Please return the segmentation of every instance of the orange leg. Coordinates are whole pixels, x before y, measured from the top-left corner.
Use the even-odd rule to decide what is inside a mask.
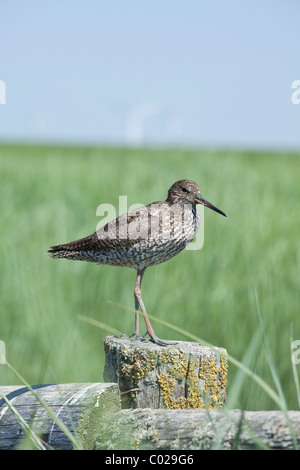
[[[139,315],[138,311],[140,306],[146,324],[147,330],[146,334],[148,334],[153,342],[162,346],[166,346],[172,344],[177,344],[175,343],[169,342],[162,340],[156,336],[152,327],[146,311],[146,309],[142,299],[141,292],[141,284],[143,276],[145,270],[137,270],[137,274],[134,292],[135,302],[135,311],[136,309],[135,318],[135,330],[133,334],[136,339],[140,339],[139,330]]]

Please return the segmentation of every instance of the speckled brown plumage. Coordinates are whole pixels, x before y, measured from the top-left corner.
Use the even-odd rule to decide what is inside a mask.
[[[140,293],[140,288],[142,277],[147,267],[165,262],[182,251],[195,236],[199,225],[199,220],[196,210],[196,204],[203,204],[225,216],[225,214],[203,198],[200,193],[199,186],[191,180],[180,180],[173,184],[168,192],[167,200],[152,203],[120,216],[102,227],[92,234],[84,238],[61,245],[52,246],[49,252],[53,258],[64,258],[74,260],[80,260],[116,266],[124,266],[133,268],[137,270],[137,276],[134,294],[136,310],[141,307],[147,327],[147,332],[153,341],[163,345],[168,344],[157,337],[150,324]],[[136,314],[135,338],[139,338],[138,312]]]

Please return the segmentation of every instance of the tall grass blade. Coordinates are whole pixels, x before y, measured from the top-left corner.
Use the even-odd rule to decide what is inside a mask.
[[[110,333],[114,335],[120,335],[121,333],[121,331],[114,328],[104,323],[89,317],[82,315],[77,315],[77,318],[88,323],[92,324],[92,325],[109,332]]]
[[[296,364],[292,359],[292,368],[293,374],[296,390],[297,397],[298,403],[299,409],[300,407],[300,390],[299,379],[297,370],[296,365]],[[293,338],[292,330],[292,326],[291,324],[290,331],[290,342],[291,358],[293,354],[293,349],[292,345],[294,341]]]

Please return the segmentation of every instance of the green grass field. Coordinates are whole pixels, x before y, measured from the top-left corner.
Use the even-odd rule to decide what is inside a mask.
[[[262,339],[255,343],[256,334],[260,330],[253,285],[257,295],[260,312],[273,360],[289,409],[298,409],[296,385],[293,376],[290,346],[291,327],[294,339],[300,339],[299,316],[300,247],[299,240],[300,214],[299,155],[228,151],[167,149],[82,148],[1,145],[0,150],[1,255],[0,259],[1,281],[0,340],[5,341],[7,359],[30,384],[101,381],[104,362],[103,338],[110,332],[92,325],[80,317],[85,316],[128,334],[134,330],[133,297],[135,274],[132,270],[50,258],[47,252],[50,245],[67,242],[91,234],[100,220],[95,211],[101,203],[110,203],[118,207],[119,195],[128,195],[128,206],[137,203],[146,203],[165,198],[169,187],[176,180],[186,178],[195,180],[208,200],[227,213],[227,219],[205,208],[205,239],[203,249],[194,251],[186,250],[168,262],[148,269],[143,280],[143,298],[149,313],[197,336],[214,345],[226,348],[229,354],[249,367],[275,390],[269,361],[265,353]],[[250,410],[277,408],[268,394],[250,378],[246,378],[233,405]],[[160,338],[184,340],[190,339],[153,320],[152,325]],[[0,364],[0,385],[19,383],[6,366]],[[228,392],[229,396],[239,370],[235,365],[229,363]]]

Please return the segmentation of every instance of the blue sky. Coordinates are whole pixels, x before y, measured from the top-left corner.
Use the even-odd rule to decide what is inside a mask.
[[[138,145],[142,144],[217,147],[244,147],[282,149],[300,149],[300,105],[292,104],[292,82],[300,79],[300,2],[296,0],[272,0],[152,1],[75,1],[54,0],[50,2],[1,0],[0,51],[0,80],[5,83],[5,104],[0,104],[0,141],[29,141],[80,144]]]

